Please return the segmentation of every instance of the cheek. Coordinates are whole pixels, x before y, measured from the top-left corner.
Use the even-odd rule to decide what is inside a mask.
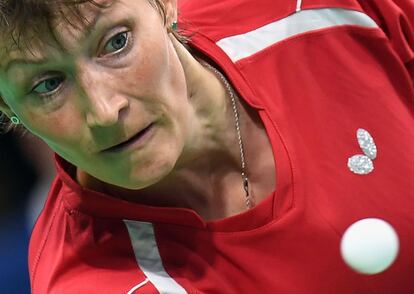
[[[147,41],[143,44],[138,45],[135,54],[133,55],[131,64],[118,80],[118,84],[124,84],[123,88],[130,95],[146,103],[146,109],[150,111],[154,111],[166,117],[182,120],[182,116],[187,107],[188,102],[187,97],[187,88],[183,70],[181,64],[177,55],[167,36],[161,35],[158,33],[157,37]]]
[[[70,107],[65,107],[55,113],[44,115],[31,112],[27,114],[26,119],[27,123],[27,127],[30,131],[30,132],[43,139],[56,145],[69,148],[73,148],[73,146],[80,146],[82,123],[76,112],[70,109]]]
[[[140,49],[139,56],[134,62],[130,77],[130,86],[137,88],[144,96],[153,94],[157,94],[165,88],[168,74],[168,59],[165,51],[159,45],[147,46],[151,44],[146,44],[148,45]]]
[[[154,14],[154,20],[143,24],[143,26],[135,29],[133,52],[129,61],[130,63],[127,69],[127,73],[123,75],[128,81],[127,87],[135,88],[143,97],[157,95],[168,87],[171,63],[170,56],[169,40],[167,36],[163,31],[163,27],[158,24],[159,20],[159,16]]]

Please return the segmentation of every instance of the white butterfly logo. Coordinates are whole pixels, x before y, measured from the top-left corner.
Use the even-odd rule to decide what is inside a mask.
[[[363,175],[369,174],[373,171],[374,167],[373,161],[377,156],[377,148],[373,139],[369,132],[361,128],[357,130],[357,137],[358,143],[360,147],[365,155],[360,154],[352,156],[348,160],[348,166],[350,170],[356,174]]]

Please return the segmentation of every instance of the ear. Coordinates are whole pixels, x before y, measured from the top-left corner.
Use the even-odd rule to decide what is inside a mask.
[[[172,24],[172,23],[177,21],[177,0],[160,0],[163,4],[165,8],[166,22],[167,28],[170,28]]]

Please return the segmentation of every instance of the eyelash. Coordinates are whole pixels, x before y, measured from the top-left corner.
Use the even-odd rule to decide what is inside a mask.
[[[105,48],[114,38],[123,34],[126,34],[126,43],[124,47],[123,48],[108,54],[106,56],[119,58],[121,57],[128,52],[132,45],[133,38],[130,30],[124,30],[114,34],[110,37],[103,43],[103,47],[98,52],[102,52]],[[103,56],[100,54],[98,54],[99,57]]]
[[[46,103],[53,102],[54,100],[53,96],[57,96],[62,91],[63,87],[63,83],[66,81],[66,77],[64,77],[57,75],[51,75],[46,74],[46,78],[40,80],[39,82],[35,83],[35,86],[31,89],[30,93],[41,97],[42,101]],[[112,57],[119,59],[124,55],[128,53],[132,45],[132,38],[131,31],[125,30],[112,35],[105,43],[103,49],[116,37],[123,34],[126,34],[126,43],[124,47],[116,51],[107,54],[107,56]],[[34,93],[34,90],[38,87],[43,83],[54,78],[62,78],[59,85],[55,90],[41,94]]]
[[[45,75],[46,77],[35,84],[35,86],[31,89],[30,93],[41,97],[42,101],[47,103],[53,101],[53,97],[58,96],[58,95],[63,89],[63,83],[65,82],[66,78],[61,75],[49,73]],[[59,85],[55,90],[44,93],[36,93],[33,91],[43,83],[56,78],[61,79]]]

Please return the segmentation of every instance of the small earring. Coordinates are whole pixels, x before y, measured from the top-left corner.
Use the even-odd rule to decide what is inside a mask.
[[[18,117],[16,116],[12,116],[11,119],[12,123],[16,125],[19,125],[20,123],[20,121]]]
[[[175,31],[178,29],[178,23],[175,21],[174,21],[171,26],[172,30]]]

